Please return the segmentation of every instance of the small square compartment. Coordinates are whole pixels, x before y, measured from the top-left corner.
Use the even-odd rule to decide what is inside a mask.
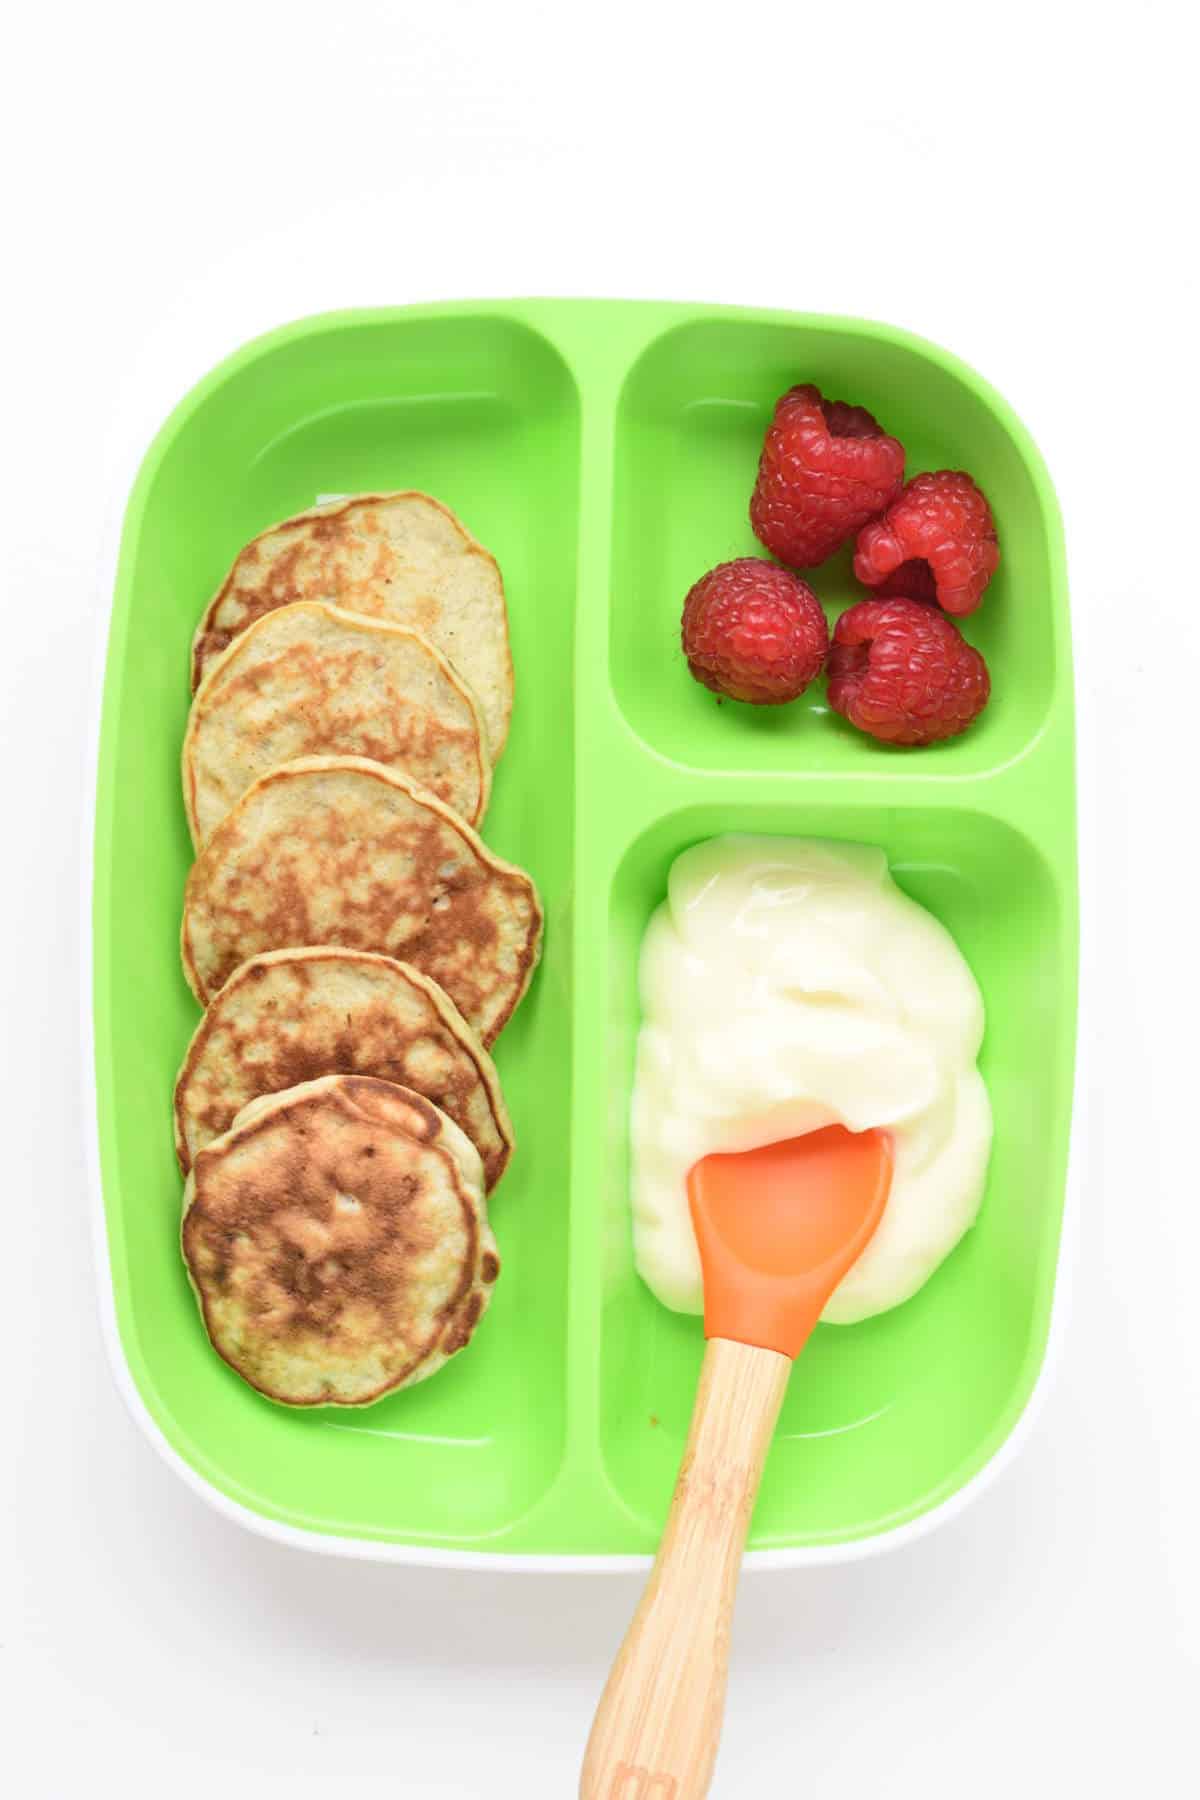
[[[669,864],[687,846],[727,830],[829,837],[884,847],[899,885],[948,926],[979,980],[989,1012],[981,1063],[996,1120],[987,1195],[977,1224],[919,1293],[905,1305],[856,1326],[818,1326],[793,1375],[753,1523],[751,1545],[828,1545],[870,1535],[920,1516],[988,1462],[1022,1412],[1038,1372],[1049,1319],[1068,1136],[1072,1066],[1070,906],[1059,876],[1031,840],[997,817],[956,807],[891,807],[854,800],[843,804],[714,804],[688,808],[663,819],[632,843],[615,875],[610,904],[608,1063],[614,1088],[629,1094],[639,1016],[636,981],[639,948],[648,917],[665,895]],[[686,1432],[703,1348],[701,1320],[669,1311],[647,1290],[634,1269],[628,1203],[629,1135],[624,1118],[608,1149],[604,1180],[606,1281],[601,1354],[601,1436],[608,1477],[651,1544],[669,1498]]]
[[[968,734],[921,752],[921,775],[958,775],[1003,766],[1036,739],[1054,699],[1059,605],[1051,603],[1065,588],[1065,571],[1053,494],[1037,452],[1001,399],[960,363],[904,334],[863,322],[798,317],[793,324],[747,317],[712,316],[674,327],[649,344],[624,381],[616,421],[611,590],[610,680],[624,717],[649,747],[683,765],[712,770],[878,775],[915,772],[911,753],[878,743],[845,723],[829,707],[821,678],[793,705],[760,708],[720,699],[689,677],[678,642],[682,604],[689,587],[714,565],[740,556],[767,556],[750,529],[748,508],[764,434],[776,397],[797,382],[814,381],[827,397],[863,404],[907,446],[907,475],[941,467],[964,468],[978,481],[994,509],[1003,559],[978,612],[960,622],[965,636],[982,651],[994,675],[991,703]],[[830,622],[868,592],[852,578],[849,546],[823,567],[803,573],[823,602]]]

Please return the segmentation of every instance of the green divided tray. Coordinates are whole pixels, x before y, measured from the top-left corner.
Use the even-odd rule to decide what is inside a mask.
[[[750,1537],[763,1562],[827,1560],[899,1542],[957,1505],[1013,1433],[1039,1377],[1050,1326],[1070,1130],[1077,936],[1070,638],[1061,527],[1052,487],[1034,445],[1001,398],[952,356],[892,328],[850,319],[638,302],[532,301],[361,311],[308,319],[247,345],[201,382],[172,414],[146,456],[127,508],[113,602],[98,760],[93,901],[95,1070],[111,1325],[121,1385],[160,1450],[222,1509],[273,1535],[321,1549],[406,1560],[584,1567],[652,1550],[674,1481],[702,1351],[701,1323],[663,1310],[634,1275],[629,1228],[627,1114],[637,1020],[636,963],[640,937],[678,851],[722,830],[815,834],[883,845],[901,885],[950,928],[982,984],[989,1016],[982,1062],[997,1122],[990,1181],[979,1224],[913,1302],[855,1328],[819,1327],[793,1376]],[[207,1347],[178,1253],[180,1181],[171,1144],[171,1083],[198,1014],[179,967],[177,932],[190,849],[178,785],[191,634],[202,608],[245,540],[325,493],[414,487],[444,498],[499,559],[507,584],[517,682],[513,728],[483,832],[497,851],[531,869],[547,904],[545,960],[496,1053],[520,1148],[492,1206],[505,1269],[474,1345],[434,1380],[358,1413],[283,1411],[246,1388]],[[788,709],[720,705],[687,676],[677,641],[682,595],[712,563],[757,550],[746,517],[762,433],[777,393],[800,379],[868,407],[907,444],[910,470],[965,466],[992,498],[1004,561],[966,635],[986,653],[995,691],[981,722],[959,741],[906,755],[859,736],[827,710],[821,683]],[[856,594],[845,557],[814,577],[832,616]]]

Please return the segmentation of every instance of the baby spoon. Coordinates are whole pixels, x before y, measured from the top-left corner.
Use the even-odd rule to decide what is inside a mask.
[[[882,1216],[891,1180],[891,1141],[879,1130],[856,1134],[836,1126],[748,1152],[714,1154],[701,1159],[688,1174],[688,1193],[704,1279],[706,1349],[687,1443],[655,1564],[599,1703],[585,1756],[580,1800],[700,1800],[708,1793],[721,1730],[733,1605],[743,1551],[763,1467],[791,1369],[834,1288],[865,1249]]]

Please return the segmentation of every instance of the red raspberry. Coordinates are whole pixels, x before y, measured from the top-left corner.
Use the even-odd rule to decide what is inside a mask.
[[[883,741],[905,745],[925,745],[957,735],[970,725],[986,705],[990,690],[989,674],[982,655],[965,641],[951,620],[935,608],[907,598],[861,601],[842,614],[837,623],[828,662],[830,706],[861,730]]]
[[[782,704],[797,698],[821,671],[828,648],[828,629],[823,611],[812,589],[800,578],[764,560],[748,556],[718,565],[690,589],[683,608],[682,645],[692,675],[706,687],[735,699],[762,705]]]
[[[962,472],[945,470],[915,477],[879,520],[867,524],[858,536],[853,570],[860,581],[882,593],[935,600],[948,613],[962,616],[975,610],[999,561],[996,533],[988,501],[969,476]]]
[[[824,400],[816,386],[804,385],[791,388],[776,404],[773,420],[767,431],[749,514],[756,537],[780,560],[798,569],[821,564],[898,495],[903,481],[905,453],[899,441],[885,434],[865,408]]]

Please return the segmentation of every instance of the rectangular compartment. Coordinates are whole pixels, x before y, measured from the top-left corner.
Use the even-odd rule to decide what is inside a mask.
[[[995,1157],[981,1223],[914,1302],[864,1326],[820,1329],[792,1383],[752,1538],[772,1561],[824,1560],[904,1539],[992,1461],[1035,1386],[1049,1329],[1070,1120],[1076,932],[1070,647],[1061,534],[1052,490],[1032,443],[1002,401],[952,357],[905,334],[859,321],[644,303],[543,301],[384,310],[306,320],[245,347],[185,398],[147,454],[128,506],[116,579],[97,774],[93,910],[95,1066],[110,1330],[120,1382],[151,1438],[202,1493],[244,1522],[294,1544],[398,1560],[608,1566],[651,1549],[669,1494],[701,1353],[700,1325],[660,1309],[633,1275],[626,1185],[637,944],[677,851],[718,830],[814,832],[884,845],[902,884],[950,926],[980,979],[990,1013],[983,1063],[998,1121]],[[505,1269],[477,1344],[434,1380],[361,1413],[289,1413],[259,1399],[210,1353],[177,1253],[180,1184],[170,1142],[169,1093],[196,1011],[177,964],[178,911],[190,853],[177,784],[194,621],[242,542],[326,492],[419,486],[446,500],[501,561],[509,600],[518,695],[485,829],[487,841],[534,873],[547,907],[546,954],[531,991],[496,1049],[520,1148],[492,1209]],[[687,678],[677,641],[685,588],[713,562],[755,549],[745,514],[762,428],[776,394],[803,378],[868,405],[908,442],[912,468],[963,463],[990,492],[1005,558],[984,608],[966,627],[992,663],[995,698],[980,725],[959,742],[907,757],[852,734],[814,697],[767,715],[719,705]],[[831,609],[850,596],[846,568],[816,584]]]
[[[268,1518],[343,1534],[427,1543],[470,1543],[512,1526],[548,1488],[560,1464],[565,1430],[565,1209],[544,1201],[569,1187],[562,1119],[572,1090],[568,911],[574,824],[571,711],[563,672],[572,660],[574,528],[578,491],[579,398],[568,368],[544,337],[508,318],[465,316],[323,321],[251,346],[186,400],[150,452],[131,500],[111,635],[97,813],[95,904],[96,1073],[111,1260],[123,1352],[142,1400],[172,1448],[221,1492]],[[180,895],[191,855],[179,797],[178,760],[188,705],[188,647],[197,618],[241,544],[263,527],[311,504],[319,493],[424,486],[448,501],[498,556],[507,580],[514,656],[526,704],[518,706],[486,833],[498,852],[535,869],[552,922],[542,976],[496,1053],[521,1152],[495,1202],[506,1267],[487,1324],[489,1355],[462,1357],[435,1383],[394,1396],[363,1413],[287,1412],[260,1399],[213,1356],[200,1333],[178,1250],[180,1186],[169,1130],[170,1088],[198,1013],[178,965]]]
[[[611,889],[608,1062],[615,1086],[630,1089],[637,1021],[636,961],[647,919],[664,895],[670,862],[691,844],[728,830],[829,837],[881,846],[900,886],[946,924],[981,983],[989,1024],[980,1063],[993,1103],[996,1141],[979,1223],[916,1297],[901,1307],[855,1327],[819,1326],[792,1378],[754,1517],[753,1547],[842,1542],[871,1535],[914,1518],[957,1489],[984,1464],[1021,1414],[1037,1372],[1055,1262],[1058,1196],[1069,1128],[1071,1010],[1057,974],[1069,957],[1070,899],[1035,844],[1009,824],[984,812],[855,802],[711,803],[674,812],[640,835],[622,858]],[[634,1271],[628,1212],[629,1148],[625,1133],[611,1142],[607,1164],[601,1432],[608,1477],[651,1541],[666,1508],[686,1433],[703,1347],[702,1321],[661,1307]]]

